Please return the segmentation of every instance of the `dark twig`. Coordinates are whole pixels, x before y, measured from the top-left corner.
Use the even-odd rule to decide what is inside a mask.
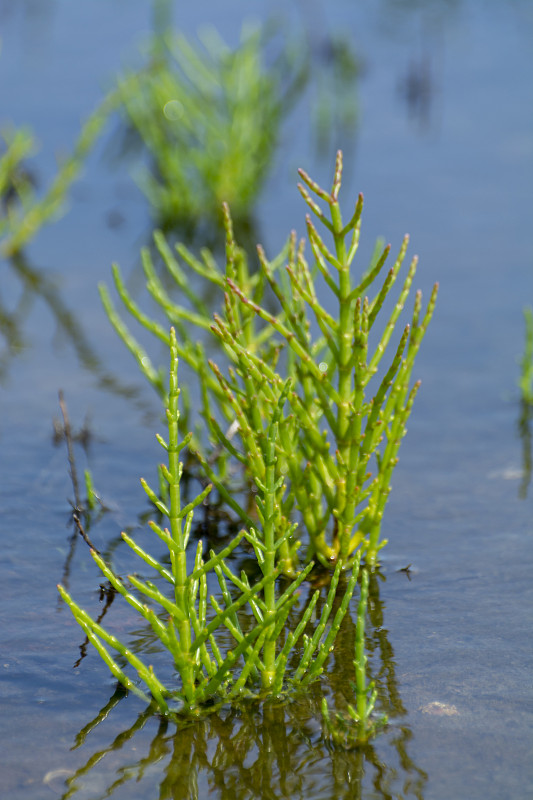
[[[70,471],[69,472],[73,487],[75,500],[72,517],[80,535],[89,547],[99,553],[98,549],[94,546],[84,528],[81,519],[81,515],[85,510],[80,496],[73,444],[73,436],[63,391],[59,390],[58,394],[59,398],[59,403],[63,418],[63,427],[64,435],[67,446],[68,459]]]
[[[58,394],[60,406],[63,418],[63,424],[69,462],[70,474],[74,491],[75,501],[75,511],[83,511],[83,506],[80,498],[79,489],[76,467],[73,446],[73,440],[71,427],[63,391],[59,390]]]
[[[97,553],[100,554],[100,552],[94,545],[88,536],[84,529],[80,518],[77,509],[74,509],[72,516],[73,520],[81,536],[89,547]]]

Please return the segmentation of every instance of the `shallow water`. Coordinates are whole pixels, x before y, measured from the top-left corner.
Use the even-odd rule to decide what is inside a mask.
[[[2,261],[2,304],[15,307],[24,281],[30,288],[29,308],[16,319],[22,344],[2,353],[0,574],[4,595],[0,610],[1,747],[0,794],[11,800],[168,797],[265,798],[422,797],[426,800],[525,798],[533,792],[531,666],[533,489],[521,499],[522,444],[518,434],[517,358],[523,346],[522,306],[533,301],[532,181],[533,177],[532,17],[529,2],[379,2],[370,6],[341,1],[315,7],[331,30],[348,33],[366,66],[354,99],[361,107],[357,136],[340,138],[346,154],[346,197],[362,189],[365,195],[362,242],[363,260],[381,233],[397,247],[406,230],[421,261],[416,283],[427,293],[435,280],[441,281],[438,309],[414,370],[423,382],[402,448],[382,534],[389,538],[368,631],[371,663],[392,723],[368,748],[348,752],[327,746],[321,737],[316,692],[287,706],[231,712],[180,732],[145,713],[137,698],[122,698],[96,728],[86,729],[114,695],[114,683],[92,652],[73,670],[82,636],[67,610],[58,603],[55,584],[66,580],[79,603],[97,611],[99,579],[83,541],[72,539],[68,499],[72,494],[65,449],[52,443],[52,419],[59,416],[57,389],[65,390],[72,422],[79,429],[88,413],[94,437],[87,458],[109,511],[90,531],[99,550],[116,547],[119,529],[137,526],[147,507],[137,478],[152,474],[159,452],[153,436],[159,425],[157,400],[143,384],[101,310],[95,285],[109,278],[112,260],[136,280],[139,250],[151,231],[148,209],[124,165],[111,165],[102,143],[74,190],[69,214],[40,233],[18,265]],[[150,7],[139,0],[110,4],[53,0],[0,5],[2,119],[32,126],[42,145],[35,167],[43,185],[53,172],[55,154],[69,150],[79,125],[150,27]],[[306,96],[287,122],[278,156],[257,211],[258,233],[272,251],[292,225],[303,231],[303,209],[294,185],[297,165],[329,183],[333,157],[318,158],[306,120],[311,99]],[[250,4],[235,0],[176,9],[176,19],[187,33],[209,20],[233,42]],[[115,632],[130,631],[130,617],[117,601],[107,614]],[[253,7],[256,19],[286,9],[286,4],[264,2]],[[331,690],[346,696],[348,675],[340,668]],[[294,3],[286,27],[301,25],[301,9]],[[118,228],[109,225],[111,211],[124,219]],[[352,657],[346,632],[346,659]]]

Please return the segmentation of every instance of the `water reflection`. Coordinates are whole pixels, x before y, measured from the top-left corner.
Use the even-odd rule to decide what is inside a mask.
[[[429,51],[425,51],[417,58],[413,56],[410,60],[404,76],[400,80],[398,88],[399,93],[406,105],[410,120],[414,122],[421,131],[427,131],[430,126],[432,105],[436,89],[435,85],[434,68]]]
[[[356,142],[360,119],[358,91],[360,79],[365,72],[365,64],[362,55],[355,46],[353,34],[345,31],[333,32],[324,5],[316,0],[299,0],[297,7],[299,14],[299,27],[306,33],[311,89],[309,93],[313,137],[318,158],[330,158],[333,151],[340,148],[348,159],[352,157]]]
[[[20,252],[2,263],[11,268],[9,294],[17,298],[9,303],[0,298],[0,336],[4,339],[3,348],[0,352],[0,382],[5,381],[12,363],[19,353],[32,345],[25,331],[33,307],[39,300],[43,301],[55,321],[59,334],[72,345],[80,365],[97,379],[98,388],[128,400],[145,413],[149,413],[150,405],[141,399],[139,387],[124,384],[116,378],[114,374],[106,369],[79,321],[76,310],[68,307],[56,282],[44,271],[32,266],[24,254]],[[4,277],[4,288],[7,283]]]
[[[90,789],[93,800],[111,796],[126,784],[141,784],[141,792],[150,788],[150,797],[196,800],[209,794],[222,800],[242,800],[249,798],[326,798],[357,800],[372,786],[376,798],[397,798],[414,797],[422,800],[427,776],[409,756],[408,746],[413,734],[407,726],[389,727],[383,742],[379,741],[349,750],[334,746],[326,740],[318,723],[321,694],[320,687],[315,687],[312,696],[285,704],[271,704],[245,709],[231,709],[180,729],[160,718],[156,735],[144,747],[144,754],[132,763],[130,747],[126,747],[153,717],[149,709],[141,713],[132,726],[120,732],[109,744],[91,752],[84,764],[64,782],[67,787],[61,797],[66,800]],[[85,744],[88,736],[106,717],[120,699],[118,692],[101,711],[77,736],[75,748]],[[98,765],[98,793],[91,777],[91,771]],[[116,767],[101,764],[107,755]],[[127,795],[133,798],[135,790],[133,785]],[[137,742],[135,751],[142,749]]]
[[[325,679],[308,687],[305,692],[276,700],[248,702],[237,707],[227,707],[215,714],[176,726],[148,708],[138,715],[133,724],[117,733],[110,742],[101,743],[106,734],[105,721],[126,694],[120,687],[97,715],[79,731],[72,749],[88,751],[84,763],[64,781],[63,800],[69,798],[98,800],[115,795],[131,799],[149,796],[161,800],[196,800],[207,795],[223,800],[249,800],[259,798],[290,798],[352,800],[369,796],[389,800],[412,797],[422,800],[428,775],[409,756],[411,729],[400,721],[406,714],[397,682],[394,653],[384,626],[384,605],[379,596],[379,582],[385,578],[377,573],[372,578],[367,645],[370,669],[378,684],[380,711],[387,710],[390,722],[382,736],[363,746],[350,748],[337,747],[329,740],[321,719],[320,707],[323,695],[340,712],[354,698],[351,690],[354,622],[346,618],[340,633],[336,656]],[[64,780],[64,771],[50,772],[48,782]],[[137,648],[147,647],[142,636],[136,640]]]
[[[461,0],[381,0],[379,15],[379,19],[384,28],[402,36],[405,32],[405,27],[411,24],[418,14],[422,15],[424,20],[436,29],[441,29],[443,25],[448,24],[456,17],[464,4]]]
[[[531,482],[533,461],[532,454],[532,445],[533,439],[532,435],[533,417],[533,405],[526,399],[522,399],[520,405],[520,413],[518,421],[518,429],[522,447],[522,477],[519,488],[519,497],[524,500],[527,496],[529,487]]]
[[[32,31],[36,32],[38,27],[49,20],[48,19],[55,10],[55,3],[51,0],[1,0],[0,5],[0,21],[4,23],[8,21],[13,16],[17,15],[26,24],[32,24]],[[38,32],[42,33],[42,30]]]

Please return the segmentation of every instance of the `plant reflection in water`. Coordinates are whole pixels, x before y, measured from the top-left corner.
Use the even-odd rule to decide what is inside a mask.
[[[371,576],[365,648],[369,654],[369,678],[374,678],[378,687],[380,708],[387,711],[390,723],[384,734],[371,743],[353,747],[338,746],[331,741],[321,720],[321,702],[325,694],[334,710],[341,713],[354,699],[351,688],[354,623],[346,617],[339,634],[339,646],[335,648],[336,662],[322,683],[318,681],[288,701],[281,699],[241,704],[178,726],[148,708],[141,712],[131,726],[117,733],[109,744],[101,744],[106,726],[99,727],[125,696],[125,690],[119,687],[106,705],[77,735],[73,750],[80,748],[87,754],[83,764],[65,780],[66,789],[60,799],[89,797],[93,800],[115,796],[126,796],[121,789],[128,785],[128,798],[148,797],[164,800],[196,800],[207,795],[224,800],[242,800],[250,798],[328,798],[357,800],[371,792],[374,798],[423,798],[427,774],[415,764],[408,751],[412,732],[400,719],[407,713],[400,696],[393,650],[384,624],[384,605],[379,596],[378,581],[386,579],[378,572]],[[145,752],[132,760],[132,750]],[[91,746],[92,737],[100,737],[100,743]],[[137,639],[138,648],[143,649],[142,636]]]

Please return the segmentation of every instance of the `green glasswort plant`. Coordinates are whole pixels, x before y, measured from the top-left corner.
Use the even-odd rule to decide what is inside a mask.
[[[390,246],[377,250],[368,269],[356,277],[352,266],[358,249],[363,201],[360,195],[348,223],[343,221],[339,201],[342,173],[342,153],[338,153],[332,191],[325,191],[302,171],[299,189],[313,216],[333,241],[329,246],[310,216],[306,220],[313,265],[305,259],[305,243],[292,234],[284,251],[271,261],[258,246],[259,270],[252,273],[245,254],[235,243],[229,209],[225,206],[226,266],[220,270],[210,253],[203,250],[201,261],[182,245],[177,247],[180,263],[160,232],[155,234],[156,247],[182,298],[176,303],[159,277],[148,249],[142,252],[148,290],[178,332],[178,353],[199,378],[203,422],[213,449],[210,456],[200,435],[193,442],[203,468],[228,503],[248,526],[251,521],[230,486],[229,462],[238,462],[252,486],[259,487],[265,482],[266,466],[260,444],[264,426],[286,390],[291,413],[279,420],[276,453],[284,480],[277,487],[274,506],[277,527],[285,537],[279,553],[285,574],[294,575],[298,569],[295,543],[290,532],[294,521],[300,521],[309,541],[307,559],[315,558],[325,565],[348,564],[361,549],[370,567],[377,564],[380,541],[381,522],[400,445],[420,382],[410,385],[415,358],[434,310],[437,288],[436,284],[424,311],[420,292],[416,293],[411,320],[393,341],[393,336],[416,272],[417,256],[412,259],[391,310],[388,303],[407,251],[408,236],[380,286],[375,287],[389,254]],[[111,321],[150,382],[165,396],[163,371],[155,369],[146,352],[117,315],[106,288],[102,287],[102,298]],[[137,321],[168,345],[166,328],[145,314],[128,293],[117,266],[114,270],[115,285],[125,306]],[[217,287],[222,300],[219,313],[212,318],[200,295],[191,288],[190,271],[197,275],[201,284]],[[216,336],[230,366],[228,373],[207,358],[204,345],[195,331]],[[275,313],[267,307],[273,299],[278,304]]]
[[[129,134],[143,145],[150,157],[150,167],[142,172],[140,183],[160,224],[174,226],[185,222],[189,229],[201,222],[219,220],[222,201],[229,202],[236,220],[242,221],[249,218],[253,204],[269,168],[278,142],[281,120],[292,104],[292,98],[305,78],[304,63],[291,48],[285,47],[277,61],[266,67],[266,34],[262,31],[243,30],[240,45],[232,51],[215,31],[210,29],[201,33],[199,45],[193,46],[184,35],[158,34],[151,43],[149,63],[140,70],[125,75],[118,83],[121,107]]]
[[[319,590],[315,592],[293,630],[284,630],[288,615],[298,602],[298,588],[312,569],[312,562],[289,584],[280,588],[278,580],[277,552],[291,531],[281,535],[275,524],[276,493],[283,478],[276,453],[278,430],[290,385],[286,384],[260,440],[266,469],[264,483],[257,481],[256,511],[258,522],[255,528],[244,529],[218,554],[211,552],[207,562],[202,559],[202,542],[198,543],[193,565],[188,564],[187,553],[194,512],[211,490],[210,484],[190,503],[182,505],[180,482],[183,467],[179,456],[191,438],[179,439],[178,348],[173,328],[170,335],[170,378],[167,415],[168,439],[157,438],[167,455],[167,464],[160,469],[169,488],[166,505],[144,480],[143,486],[148,496],[170,524],[163,529],[153,521],[149,526],[168,548],[170,569],[143,549],[124,532],[123,539],[140,559],[157,573],[172,590],[172,599],[155,582],[130,575],[126,582],[119,577],[97,552],[92,550],[92,556],[106,578],[148,624],[159,641],[171,654],[178,679],[175,686],[164,685],[153,668],[78,606],[62,586],[57,587],[74,616],[113,674],[122,684],[167,715],[192,712],[254,692],[279,694],[287,684],[286,671],[290,664],[291,682],[304,685],[320,676],[356,585],[359,565],[357,560],[339,606],[331,615],[341,573],[340,562],[332,578],[327,598],[312,636],[305,633],[318,600]],[[235,576],[226,561],[244,537],[251,546],[263,577],[251,586],[245,574]],[[108,648],[114,651],[134,669],[150,694],[127,675]],[[211,596],[211,611],[208,610],[208,578],[214,573],[218,582],[219,598]],[[238,613],[246,607],[249,611],[244,631]],[[153,603],[161,606],[161,613],[154,610]],[[294,649],[301,642],[300,653]]]

